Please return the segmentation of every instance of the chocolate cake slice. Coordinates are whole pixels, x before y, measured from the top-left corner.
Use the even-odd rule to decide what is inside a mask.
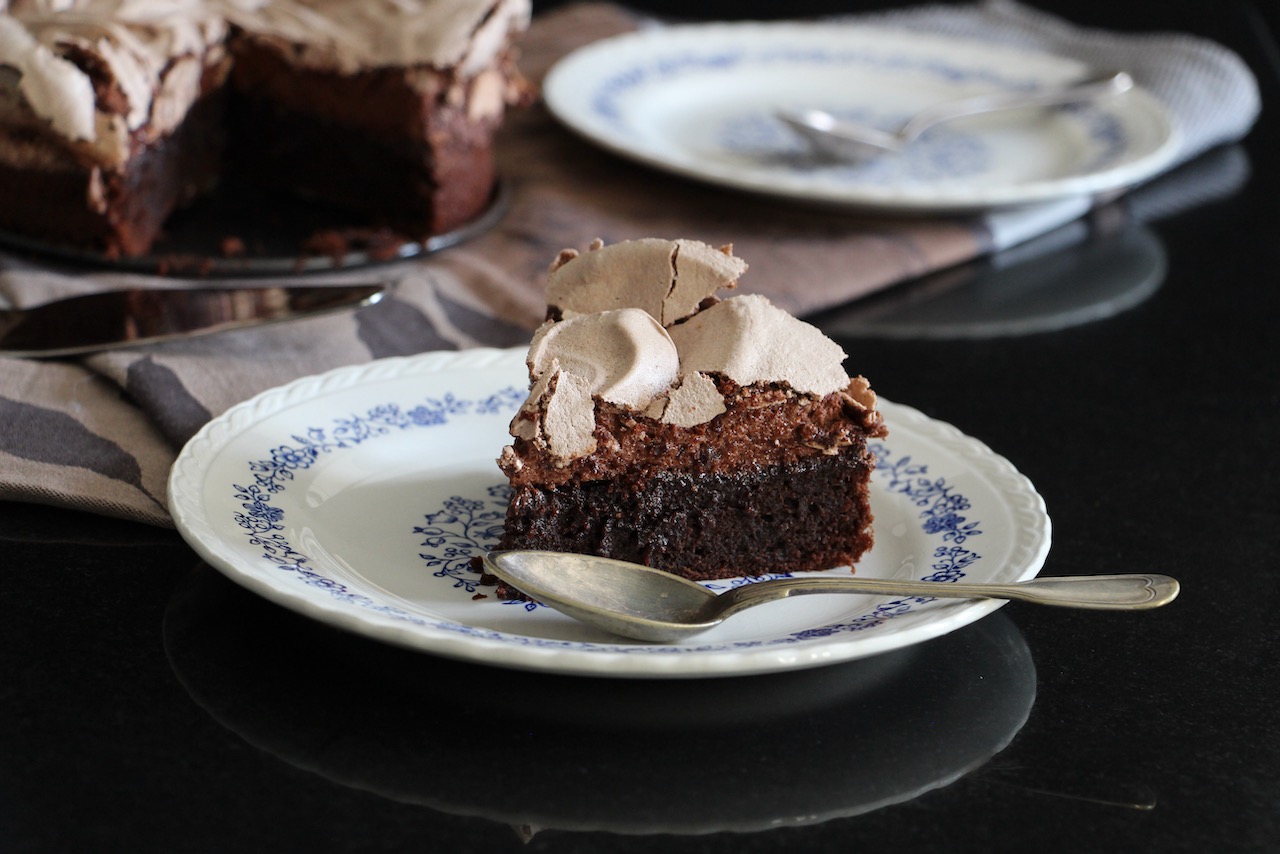
[[[844,352],[819,331],[755,295],[719,299],[715,292],[734,287],[747,265],[730,253],[695,241],[648,239],[562,253],[553,265],[547,285],[548,321],[536,332],[527,357],[532,391],[510,427],[513,440],[498,460],[513,489],[500,549],[542,549],[594,554],[642,563],[695,580],[851,567],[873,543],[867,483],[874,464],[866,440],[887,434],[867,380],[843,371]]]

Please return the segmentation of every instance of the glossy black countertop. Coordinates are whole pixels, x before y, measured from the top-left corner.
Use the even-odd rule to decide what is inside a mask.
[[[0,506],[0,850],[16,852],[427,851],[433,852],[1268,851],[1280,849],[1280,580],[1280,324],[1275,313],[1280,130],[1270,108],[1277,100],[1276,10],[1261,4],[1059,4],[1077,22],[1127,29],[1193,31],[1227,44],[1248,62],[1261,83],[1265,112],[1248,140],[1183,168],[1240,179],[1171,214],[1119,224],[1094,221],[1079,240],[951,271],[813,319],[841,343],[879,391],[979,438],[1026,473],[1046,500],[1055,533],[1045,575],[1154,570],[1182,580],[1182,596],[1163,610],[1136,614],[1067,611],[1016,604],[940,639],[863,661],[779,675],[693,681],[623,681],[541,675],[467,665],[387,647],[316,624],[244,591],[201,562],[175,532],[32,505]],[[939,299],[947,316],[979,306],[1001,317],[1071,316],[1064,328],[1027,331],[1034,323],[958,338],[937,330]],[[1109,317],[1063,309],[1062,293],[1074,291],[1085,307],[1124,293]],[[674,4],[650,4],[658,12],[688,14]],[[836,11],[828,2],[792,11]]]

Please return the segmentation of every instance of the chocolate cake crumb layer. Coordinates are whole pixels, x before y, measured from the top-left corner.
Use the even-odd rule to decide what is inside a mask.
[[[232,81],[230,169],[258,184],[316,199],[362,214],[414,240],[450,231],[477,217],[489,205],[497,176],[490,142],[502,111],[489,104],[484,118],[469,116],[470,96],[450,75],[432,70],[408,71],[402,68],[367,69],[352,74],[297,68],[275,49],[245,38],[235,43]]]
[[[687,427],[662,422],[616,405],[596,403],[595,435],[598,451],[563,463],[551,458],[545,448],[519,437],[513,441],[513,453],[504,455],[499,463],[514,487],[535,483],[544,486],[618,478],[645,479],[655,472],[678,469],[694,474],[718,474],[759,466],[762,460],[779,463],[856,451],[869,436],[884,433],[880,414],[860,408],[842,391],[815,400],[775,384],[742,388],[722,377],[715,377],[716,388],[725,396],[726,411],[711,421]]]

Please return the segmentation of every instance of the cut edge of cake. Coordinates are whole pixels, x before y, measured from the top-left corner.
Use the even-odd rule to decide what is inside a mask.
[[[93,0],[66,10],[48,0],[11,0],[0,5],[0,194],[25,202],[0,211],[0,229],[32,240],[124,258],[148,254],[172,213],[205,194],[240,167],[223,161],[227,144],[262,184],[366,216],[415,242],[456,229],[480,215],[492,201],[497,177],[490,144],[507,106],[530,102],[533,90],[515,68],[515,39],[529,25],[529,0],[474,0],[460,4],[409,0],[392,4],[339,0],[181,0],[164,4]],[[249,58],[237,83],[235,55],[278,59],[270,68],[274,88],[264,90]],[[292,109],[289,98],[310,91],[308,110]]]

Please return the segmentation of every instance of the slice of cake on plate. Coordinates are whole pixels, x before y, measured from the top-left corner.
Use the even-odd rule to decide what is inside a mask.
[[[826,569],[854,563],[873,543],[867,483],[874,464],[866,441],[887,434],[867,380],[845,374],[841,349],[814,327],[796,319],[760,296],[716,297],[718,290],[733,288],[747,265],[724,249],[689,240],[647,239],[562,253],[552,267],[547,286],[548,320],[535,334],[528,355],[531,394],[511,424],[512,441],[498,461],[513,488],[500,549],[541,549],[595,554],[642,563],[695,580]]]

